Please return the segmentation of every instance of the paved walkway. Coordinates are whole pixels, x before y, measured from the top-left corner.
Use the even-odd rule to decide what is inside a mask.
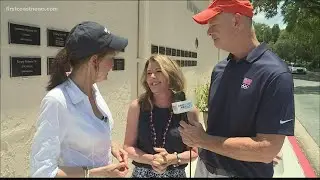
[[[307,131],[308,133],[313,139],[317,144],[319,148],[320,146],[320,121],[319,123],[320,115],[320,82],[316,81],[309,81],[297,79],[294,79],[295,93],[295,99],[294,97],[295,103],[295,113],[296,117]]]

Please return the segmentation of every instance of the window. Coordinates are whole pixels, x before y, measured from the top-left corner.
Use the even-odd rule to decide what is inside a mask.
[[[114,63],[113,61],[113,66],[112,70],[114,71],[123,70],[125,69],[125,62],[123,58],[115,58],[113,59]]]

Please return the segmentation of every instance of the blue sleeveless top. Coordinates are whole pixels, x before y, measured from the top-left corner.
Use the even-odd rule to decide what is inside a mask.
[[[138,127],[138,133],[137,138],[136,147],[149,154],[155,154],[153,147],[152,131],[150,127],[150,111],[143,111],[140,107],[140,111]],[[181,118],[181,115],[173,114],[172,119],[170,125],[166,134],[166,139],[164,147],[170,155],[175,152],[181,153],[187,150],[187,146],[183,143],[178,129]],[[154,105],[152,113],[153,113],[153,119],[154,127],[156,132],[157,140],[157,146],[160,147],[163,142],[163,134],[166,128],[170,114],[170,108],[160,108]],[[134,161],[131,163],[136,166],[140,167],[153,168],[149,165],[139,163]],[[185,168],[188,164],[183,164],[175,168]],[[167,169],[173,168],[173,166],[169,166]]]

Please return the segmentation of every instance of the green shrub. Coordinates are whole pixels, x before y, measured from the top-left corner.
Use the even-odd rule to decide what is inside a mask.
[[[208,101],[209,89],[210,83],[207,83],[199,86],[195,89],[196,99],[196,106],[199,110],[199,111],[203,112],[207,112],[208,110]]]

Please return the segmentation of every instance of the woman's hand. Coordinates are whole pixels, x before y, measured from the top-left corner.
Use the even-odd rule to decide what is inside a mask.
[[[120,162],[124,162],[128,167],[128,153],[122,148],[118,145],[114,143],[112,145],[112,150],[111,148],[112,155]]]
[[[172,160],[173,160],[168,152],[163,148],[154,148],[155,151],[159,153],[155,154],[153,160],[151,164],[152,167],[157,173],[162,174],[164,173],[169,165],[171,165]]]
[[[96,177],[125,177],[128,172],[128,168],[126,164],[123,162],[120,163],[112,164],[105,166],[97,168],[96,168],[89,170],[90,177],[91,176]]]

